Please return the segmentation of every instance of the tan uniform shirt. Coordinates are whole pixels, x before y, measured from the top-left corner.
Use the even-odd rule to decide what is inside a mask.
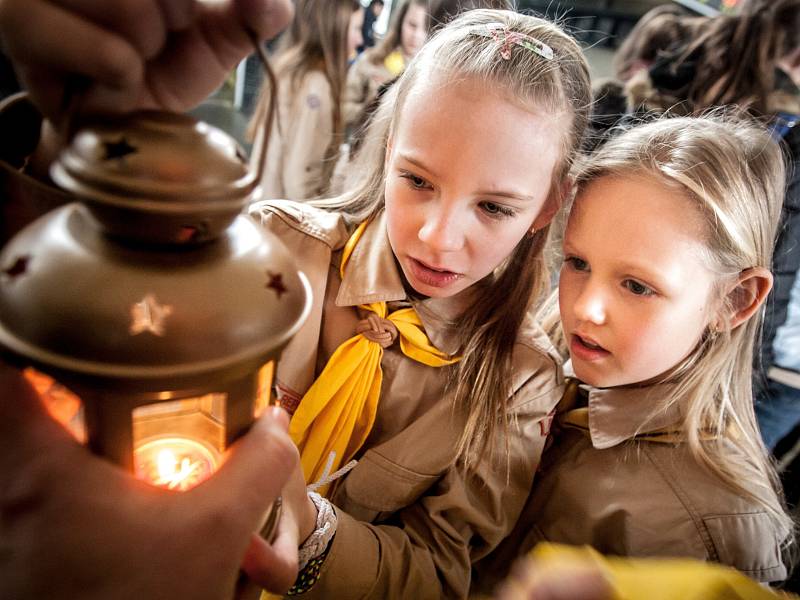
[[[469,591],[471,563],[489,553],[510,531],[528,494],[545,439],[544,423],[563,392],[558,360],[546,335],[528,318],[514,346],[511,412],[517,421],[510,431],[510,471],[503,460],[497,465],[481,464],[469,475],[455,462],[456,444],[464,427],[464,416],[454,409],[445,385],[448,367],[431,368],[403,356],[396,343],[384,352],[381,398],[375,425],[356,466],[335,489],[332,498],[338,513],[338,529],[318,583],[303,597],[324,598],[464,598]],[[354,335],[361,303],[388,301],[390,310],[406,304],[406,294],[388,242],[382,216],[370,224],[352,254],[343,281],[339,275],[340,250],[349,236],[339,216],[296,203],[268,202],[253,206],[253,214],[282,239],[309,279],[316,301],[310,318],[284,352],[277,370],[278,383],[289,397],[303,395],[339,344]],[[427,299],[414,304],[430,338],[439,349],[451,354],[459,351],[447,320],[461,309],[461,299]],[[506,456],[502,438],[495,449],[500,458]]]
[[[283,198],[295,200],[305,200],[320,196],[327,186],[324,173],[331,171],[324,168],[326,153],[333,140],[333,99],[330,85],[325,75],[318,70],[309,70],[302,79],[296,90],[292,90],[289,80],[279,82],[278,114],[271,130],[262,187],[264,198]]]
[[[539,541],[591,546],[604,554],[640,557],[685,557],[718,562],[734,567],[758,581],[779,581],[788,575],[779,549],[784,536],[777,531],[763,508],[737,494],[693,459],[687,445],[635,440],[635,436],[675,425],[682,420],[680,401],[651,418],[653,407],[670,391],[667,385],[640,388],[614,388],[598,389],[582,386],[588,393],[589,432],[555,424],[534,487],[514,531],[495,553],[476,567],[478,587],[484,591],[504,577],[514,557],[531,549]],[[731,454],[740,452],[730,443]]]

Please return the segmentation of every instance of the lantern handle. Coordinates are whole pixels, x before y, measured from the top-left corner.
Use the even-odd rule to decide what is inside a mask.
[[[250,171],[244,183],[244,188],[253,188],[261,182],[273,122],[276,110],[278,86],[277,79],[257,34],[248,27],[244,28],[259,58],[270,87],[267,117],[263,128],[259,128],[254,139],[252,155],[256,157],[257,162],[254,170]],[[66,80],[60,105],[65,140],[71,140],[79,127],[77,115],[77,107],[91,84],[91,80],[84,75],[72,74]]]
[[[259,58],[266,76],[269,82],[269,105],[265,122],[263,127],[258,129],[253,144],[252,154],[257,162],[255,168],[248,177],[247,187],[255,186],[261,183],[272,126],[276,111],[278,90],[278,83],[263,46],[255,32],[247,26],[246,31],[249,36]]]

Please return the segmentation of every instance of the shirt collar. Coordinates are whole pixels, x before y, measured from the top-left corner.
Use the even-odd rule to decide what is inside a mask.
[[[406,293],[388,238],[385,220],[385,212],[382,211],[367,227],[353,250],[345,269],[336,300],[336,306],[354,306],[376,302],[387,302],[405,300]]]
[[[385,211],[382,212],[368,225],[349,258],[336,298],[336,306],[356,306],[369,303],[407,301],[415,308],[429,338],[436,348],[451,356],[459,351],[460,342],[455,320],[470,304],[474,295],[474,286],[451,298],[428,298],[421,300],[409,301],[403,284],[403,280],[390,245],[386,228]]]
[[[592,444],[597,449],[607,449],[640,435],[679,425],[684,419],[686,399],[680,398],[666,407],[659,408],[666,398],[674,397],[677,386],[673,383],[659,383],[642,386],[624,386],[605,388],[597,388],[581,383],[579,387],[588,394],[588,416],[589,432]],[[565,376],[575,378],[571,360],[564,365]]]

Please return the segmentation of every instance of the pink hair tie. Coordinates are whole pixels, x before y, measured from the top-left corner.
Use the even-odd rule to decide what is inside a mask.
[[[509,30],[507,26],[501,23],[487,23],[489,24],[475,26],[471,27],[469,33],[475,35],[491,38],[500,44],[499,49],[501,56],[504,60],[510,60],[513,46],[518,46],[527,49],[548,60],[554,59],[554,53],[551,47],[544,43],[524,33]]]

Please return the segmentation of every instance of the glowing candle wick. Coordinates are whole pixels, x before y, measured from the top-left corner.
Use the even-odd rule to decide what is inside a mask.
[[[147,442],[138,447],[135,456],[137,460],[137,472],[140,477],[156,485],[174,489],[186,490],[195,485],[210,475],[216,468],[217,463],[216,458],[203,446],[190,440],[177,438],[163,438]]]

